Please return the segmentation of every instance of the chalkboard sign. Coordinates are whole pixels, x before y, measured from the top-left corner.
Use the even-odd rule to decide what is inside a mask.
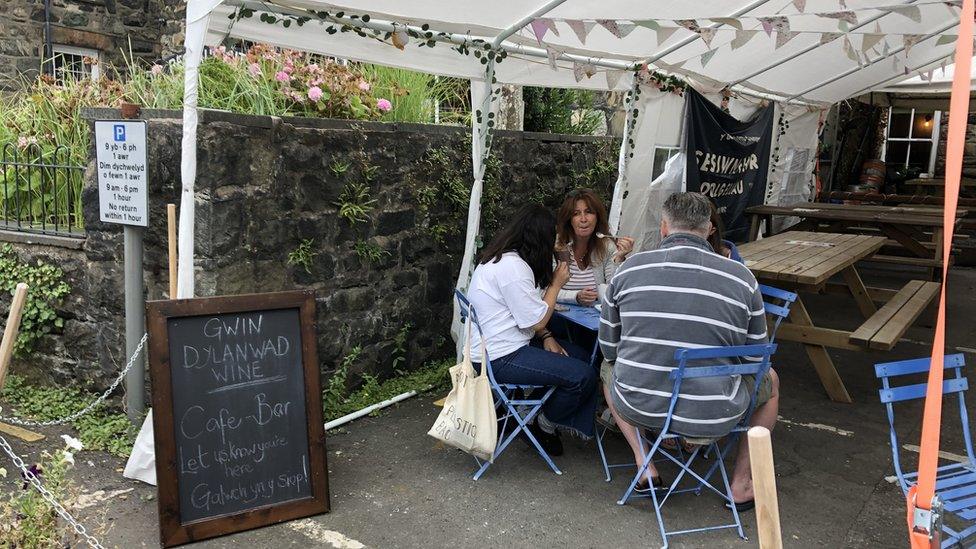
[[[329,511],[329,500],[319,376],[315,342],[313,291],[292,292],[148,302],[147,307],[161,541],[166,547]]]

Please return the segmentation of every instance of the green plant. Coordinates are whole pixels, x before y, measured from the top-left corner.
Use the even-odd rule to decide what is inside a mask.
[[[362,171],[363,179],[367,182],[372,182],[376,177],[379,171],[379,166],[373,165],[363,165]]]
[[[454,365],[454,360],[444,360],[430,363],[415,371],[407,373],[401,371],[395,376],[379,383],[375,377],[368,374],[363,374],[363,386],[347,395],[345,394],[346,370],[342,370],[342,381],[336,387],[342,386],[342,393],[332,392],[333,385],[340,370],[337,370],[324,394],[324,417],[327,422],[409,391],[415,391],[422,393],[443,391],[450,385],[449,368]]]
[[[406,362],[407,348],[407,340],[409,333],[409,331],[412,327],[412,323],[408,322],[403,325],[394,338],[393,362],[392,365],[395,371],[398,369],[400,365]]]
[[[385,250],[377,244],[366,241],[357,241],[354,246],[357,255],[363,262],[374,263],[381,261],[385,257],[391,256],[390,252]]]
[[[41,548],[46,547],[73,547],[78,540],[73,528],[59,520],[54,508],[25,480],[21,490],[12,494],[8,500],[0,503],[0,539],[5,547]],[[66,502],[70,510],[75,490],[67,475],[74,464],[74,452],[81,449],[81,442],[64,435],[65,448],[53,452],[43,451],[39,462],[28,467],[29,470],[55,499],[62,503]]]
[[[580,90],[553,88],[523,87],[524,111],[524,130],[529,131],[585,135],[591,135],[599,128],[602,121],[602,114],[594,108],[594,92],[587,90]]]
[[[311,261],[318,252],[313,252],[312,247],[315,239],[303,239],[296,249],[288,253],[288,257],[287,260],[288,264],[302,266],[308,274],[311,272]]]
[[[56,309],[70,292],[70,287],[63,279],[63,271],[59,268],[38,260],[34,266],[21,261],[8,243],[0,247],[0,290],[13,292],[19,282],[23,282],[29,285],[27,296],[23,309],[19,334],[14,347],[15,356],[22,357],[28,355],[37,341],[52,330],[63,328],[64,320],[57,315]]]
[[[428,231],[437,243],[444,243],[448,237],[459,234],[464,224],[470,193],[470,164],[456,160],[452,149],[446,147],[429,150],[422,160],[426,167],[425,173],[429,175],[414,190],[419,212]]]
[[[351,349],[349,353],[345,355],[331,377],[327,388],[323,393],[323,407],[327,416],[335,410],[341,409],[347,395],[347,381],[349,368],[358,359],[362,352],[362,348],[359,345]],[[345,414],[340,413],[326,419],[333,419]]]
[[[367,221],[369,219],[368,215],[378,200],[370,198],[369,189],[367,185],[360,183],[349,183],[344,188],[339,197],[339,201],[334,203],[338,208],[338,215],[342,218],[348,221],[350,225],[355,225],[358,223]]]
[[[463,79],[440,77],[404,69],[368,64],[362,64],[357,69],[364,79],[371,82],[373,94],[391,99],[392,109],[383,115],[383,120],[402,122],[440,123],[467,123],[468,108],[468,81]]]
[[[77,412],[86,406],[97,396],[74,387],[34,386],[29,384],[22,377],[12,374],[6,378],[4,389],[0,396],[13,410],[10,414],[42,421],[48,421],[62,418]],[[108,451],[116,456],[128,457],[136,433],[125,414],[107,411],[104,404],[72,422],[72,426],[77,429],[79,437],[87,449]]]
[[[330,170],[336,178],[340,178],[349,170],[350,164],[346,162],[336,160],[331,163],[329,168]]]

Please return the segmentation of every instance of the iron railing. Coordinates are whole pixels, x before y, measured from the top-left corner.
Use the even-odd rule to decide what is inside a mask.
[[[24,146],[9,142],[0,149],[0,223],[0,229],[65,236],[83,236],[81,193],[84,182],[84,166],[72,162],[69,148],[63,145],[52,148],[45,148],[33,143]]]

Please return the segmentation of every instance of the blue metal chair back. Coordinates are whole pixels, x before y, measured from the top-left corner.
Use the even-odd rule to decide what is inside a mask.
[[[479,468],[472,478],[477,481],[520,433],[525,436],[552,470],[557,474],[561,472],[532,433],[527,428],[555,390],[555,386],[497,383],[487,350],[482,358],[478,356],[481,350],[480,345],[478,350],[472,349],[472,362],[479,358],[483,359],[482,368],[487,368],[490,385],[494,394],[496,411],[500,413],[498,418],[501,423],[499,431],[499,441],[491,460],[483,462],[475,458]],[[472,328],[476,329],[480,338],[484,339],[484,333],[479,323],[477,313],[467,297],[459,290],[455,289],[454,294],[458,303],[460,316],[464,321],[473,323]],[[515,424],[512,430],[506,431],[510,421]]]
[[[759,289],[763,296],[764,306],[766,314],[773,317],[772,328],[769,333],[769,341],[773,343],[777,331],[783,320],[789,316],[790,308],[797,298],[797,293],[781,289],[766,285],[760,284]]]
[[[748,429],[750,420],[755,407],[755,401],[764,376],[770,368],[771,358],[778,345],[771,343],[753,345],[699,348],[695,349],[681,348],[676,350],[674,356],[679,365],[668,374],[673,384],[667,412],[660,434],[652,444],[630,485],[617,504],[624,504],[644,474],[660,447],[663,440],[680,436],[670,430],[682,384],[685,380],[736,375],[755,375],[749,404],[745,412],[731,430],[722,449],[716,440],[707,443],[705,454],[712,453],[715,461],[707,473],[701,476],[691,468],[701,451],[701,447],[695,449],[686,457],[679,458],[662,451],[664,457],[679,467],[680,471],[663,496],[659,498],[656,491],[652,491],[651,495],[664,547],[668,546],[668,536],[726,528],[736,528],[740,537],[745,538],[737,509],[732,505],[734,523],[668,532],[660,510],[672,494],[690,491],[699,493],[704,487],[717,494],[727,502],[734,502],[723,459],[735,442],[738,435]],[[698,481],[694,488],[678,489],[678,484],[686,474]],[[720,472],[724,490],[713,485],[709,480],[716,471]],[[638,428],[638,437],[643,436]]]
[[[881,402],[885,404],[889,422],[891,444],[894,466],[903,490],[907,492],[909,485],[900,463],[899,454],[900,446],[895,428],[895,415],[894,404],[897,403],[926,398],[927,382],[894,385],[895,378],[911,375],[924,374],[930,370],[931,358],[917,359],[875,364],[876,377],[882,381],[882,387],[879,391]],[[961,423],[970,467],[976,467],[965,398],[965,392],[968,388],[968,381],[961,370],[965,367],[964,354],[953,354],[944,356],[943,366],[946,371],[946,376],[955,375],[943,381],[943,395],[957,394]]]

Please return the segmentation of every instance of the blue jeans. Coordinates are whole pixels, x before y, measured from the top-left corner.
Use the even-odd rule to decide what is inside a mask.
[[[576,345],[562,340],[558,341],[570,356],[549,352],[541,348],[541,342],[534,340],[529,344],[505,356],[492,359],[491,363],[494,376],[498,383],[529,384],[555,386],[556,389],[544,405],[542,411],[550,421],[569,428],[586,437],[594,437],[594,422],[597,399],[598,371],[589,364],[590,353]],[[480,365],[475,364],[476,369],[480,370]]]

